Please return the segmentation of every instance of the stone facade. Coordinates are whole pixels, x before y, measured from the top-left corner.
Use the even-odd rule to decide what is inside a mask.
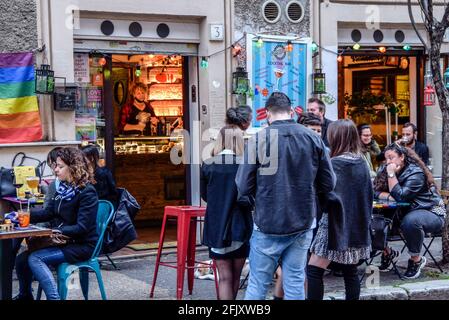
[[[276,34],[281,35],[290,33],[295,34],[301,37],[310,37],[310,1],[298,0],[304,6],[304,17],[302,21],[298,23],[293,23],[289,21],[286,15],[286,8],[290,0],[274,0],[280,5],[281,11],[281,18],[275,23],[269,23],[264,20],[262,10],[263,5],[267,0],[235,0],[234,5],[234,23],[235,37],[239,38],[243,32],[252,33],[257,33]]]
[[[15,52],[28,51],[37,48],[38,42],[36,8],[36,0],[13,0],[11,1],[0,1],[0,37],[1,41],[0,48],[0,52]]]

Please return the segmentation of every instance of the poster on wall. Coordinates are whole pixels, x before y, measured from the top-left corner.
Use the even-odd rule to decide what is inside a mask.
[[[249,35],[247,43],[248,51],[248,71],[254,94],[252,101],[253,115],[252,126],[256,129],[267,125],[265,110],[265,103],[270,95],[274,92],[283,92],[289,97],[292,103],[292,108],[296,111],[293,117],[297,117],[296,112],[305,111],[310,86],[309,82],[311,77],[312,63],[310,45],[310,40],[306,39],[299,41],[292,41],[289,47],[286,38],[264,40],[262,43],[258,42],[258,38]]]
[[[77,91],[77,100],[76,117],[82,117],[87,115],[95,117],[101,117],[100,113],[102,112],[102,89],[94,87],[80,87]]]
[[[96,118],[94,117],[76,117],[75,120],[76,140],[79,141],[96,141]]]
[[[89,54],[85,53],[75,53],[74,56],[74,76],[75,82],[80,83],[89,83],[90,81],[89,68]]]

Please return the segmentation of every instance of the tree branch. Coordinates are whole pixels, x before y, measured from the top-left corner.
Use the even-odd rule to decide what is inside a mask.
[[[411,0],[407,0],[408,11],[411,23],[412,23],[413,28],[415,31],[415,32],[422,43],[424,47],[427,52],[429,51],[429,49],[426,43],[421,36],[416,26],[411,6]]]

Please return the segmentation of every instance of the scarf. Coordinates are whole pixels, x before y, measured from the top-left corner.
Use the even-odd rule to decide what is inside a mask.
[[[66,182],[60,181],[59,186],[56,192],[57,194],[57,198],[64,200],[69,201],[80,191],[78,187],[74,187],[70,185]]]

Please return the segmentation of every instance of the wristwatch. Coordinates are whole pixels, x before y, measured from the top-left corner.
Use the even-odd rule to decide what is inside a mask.
[[[394,178],[395,177],[395,173],[388,173],[388,178]]]

